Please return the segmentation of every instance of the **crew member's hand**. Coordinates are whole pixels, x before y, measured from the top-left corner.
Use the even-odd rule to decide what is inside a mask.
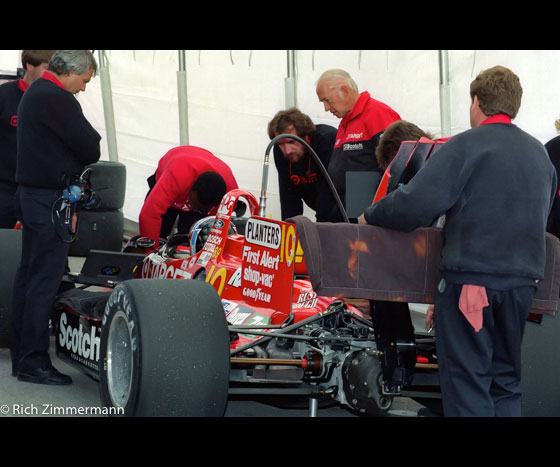
[[[366,222],[365,217],[363,213],[358,217],[358,224],[367,224],[367,220]]]
[[[434,322],[434,305],[430,304],[428,307],[426,314],[426,329],[429,333],[433,328]]]

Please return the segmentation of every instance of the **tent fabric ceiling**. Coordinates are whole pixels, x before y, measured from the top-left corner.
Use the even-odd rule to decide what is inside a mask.
[[[264,154],[268,145],[267,124],[276,112],[285,108],[285,79],[287,75],[287,50],[186,50],[189,144],[208,149],[230,165],[241,187],[259,197]],[[127,192],[123,211],[126,218],[136,222],[147,190],[146,178],[153,173],[160,157],[169,149],[180,144],[177,86],[178,50],[106,50],[105,54],[110,76],[119,161],[127,166]],[[330,68],[343,68],[352,75],[361,91],[368,90],[373,97],[390,105],[405,119],[436,135],[441,136],[439,63],[437,50],[296,50],[295,55],[296,105],[317,123],[325,123],[337,127],[340,120],[325,112],[315,93],[315,83],[323,71]],[[550,84],[559,81],[560,67],[553,66],[560,61],[560,50],[449,50],[449,110],[451,135],[469,129],[469,84],[480,71],[496,65],[510,67],[520,78],[524,91],[521,109],[514,123],[544,143],[557,135],[553,124],[560,114],[560,105]],[[100,80],[97,76],[78,97],[87,117],[106,140]],[[267,215],[278,219],[280,213],[276,172],[271,165],[267,195]],[[0,51],[0,70],[12,69],[19,58],[20,51]],[[107,144],[102,142],[102,159],[109,160]]]

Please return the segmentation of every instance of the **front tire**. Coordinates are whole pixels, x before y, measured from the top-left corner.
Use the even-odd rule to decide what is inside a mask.
[[[110,296],[104,313],[100,344],[100,390],[103,406],[116,408],[115,412],[127,416],[223,416],[227,402],[229,382],[229,334],[222,305],[214,289],[205,282],[176,279],[134,279],[119,284]]]

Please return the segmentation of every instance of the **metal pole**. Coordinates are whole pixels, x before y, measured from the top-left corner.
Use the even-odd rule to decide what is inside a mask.
[[[109,160],[114,162],[118,161],[118,155],[115,124],[112,98],[112,94],[109,70],[106,64],[105,53],[103,50],[99,50],[99,73],[101,81],[102,100],[104,112],[104,117],[106,129],[106,134],[109,156]]]
[[[177,73],[178,99],[179,121],[180,143],[182,145],[188,145],[189,140],[188,123],[188,109],[187,86],[185,50],[179,50],[179,69]]]
[[[295,63],[295,50],[287,50],[287,76],[285,79],[285,100],[286,108],[297,107],[296,88]]]
[[[439,50],[438,54],[440,85],[439,93],[440,95],[440,113],[442,137],[446,137],[451,136],[450,102],[449,66],[448,55],[448,50]]]

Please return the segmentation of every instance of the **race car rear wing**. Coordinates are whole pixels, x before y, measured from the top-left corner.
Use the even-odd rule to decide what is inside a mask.
[[[419,228],[411,232],[401,232],[370,225],[339,223],[314,223],[303,215],[287,220],[296,224],[297,232],[304,254],[309,278],[315,292],[319,295],[414,303],[433,303],[440,277],[439,266],[441,260],[440,251],[443,243],[441,229],[433,227]],[[547,232],[546,237],[546,255],[545,278],[539,283],[532,307],[532,313],[555,315],[560,295],[560,240]]]

